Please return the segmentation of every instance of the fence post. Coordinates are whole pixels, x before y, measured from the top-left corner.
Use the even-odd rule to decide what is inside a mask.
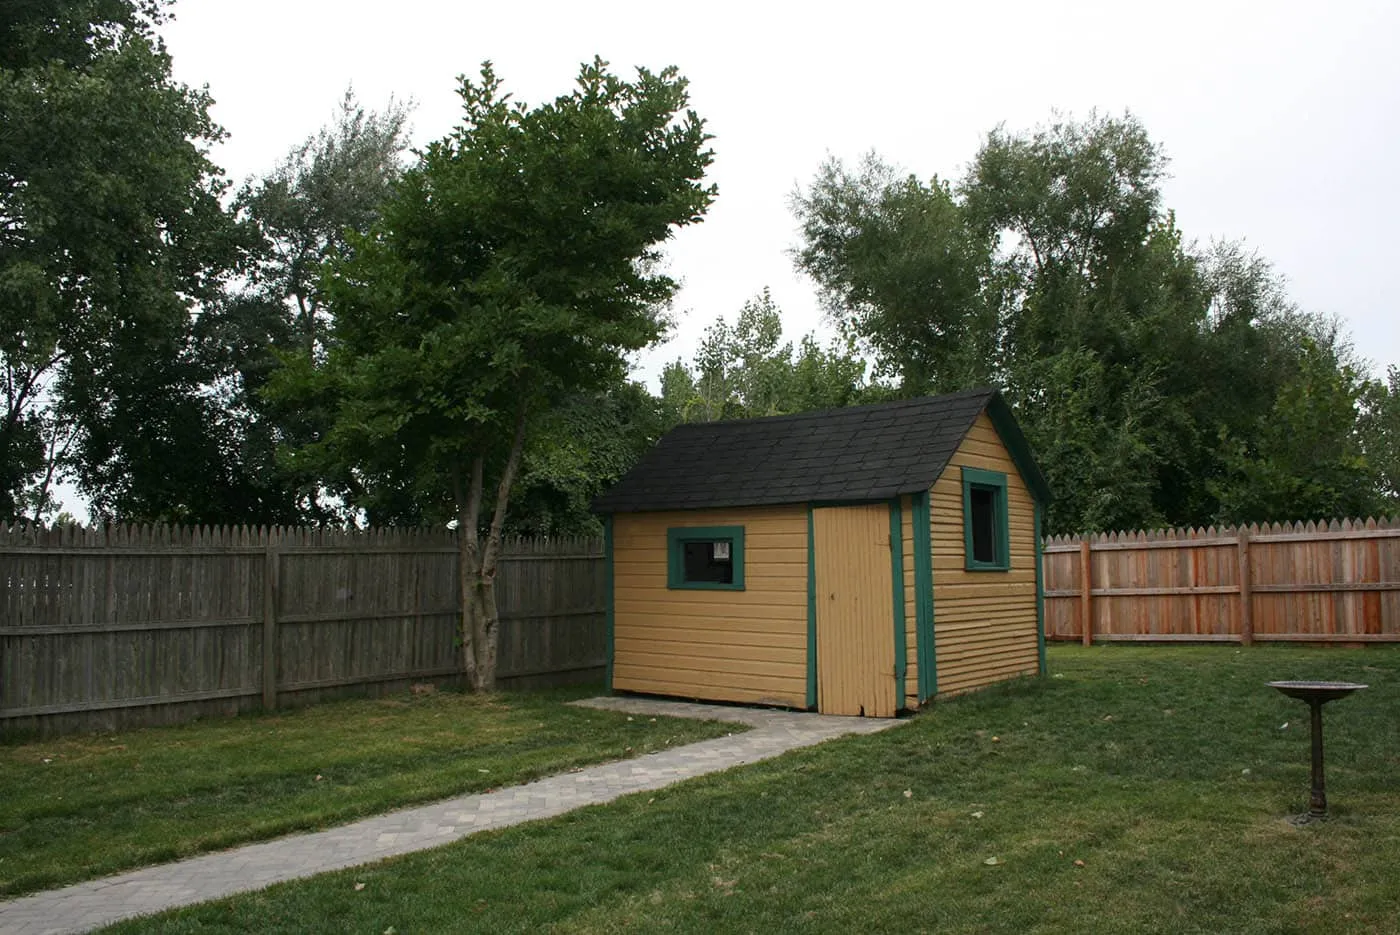
[[[1091,544],[1087,536],[1081,541],[1081,617],[1083,646],[1091,646],[1093,642],[1093,629],[1091,599],[1092,582],[1091,561]]]
[[[1241,525],[1238,530],[1238,568],[1241,608],[1241,642],[1245,645],[1252,645],[1254,634],[1252,614],[1252,573],[1250,559],[1250,535],[1248,527]]]
[[[275,527],[268,529],[265,550],[265,561],[263,599],[263,621],[262,684],[263,708],[270,711],[275,709],[277,704],[277,670],[278,666],[276,605],[280,571],[280,557],[277,545],[277,533]]]

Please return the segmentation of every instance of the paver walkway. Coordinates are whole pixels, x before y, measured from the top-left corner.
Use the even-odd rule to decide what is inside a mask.
[[[87,931],[119,920],[262,888],[271,884],[363,864],[456,841],[477,832],[555,816],[586,805],[604,803],[627,794],[660,788],[686,779],[761,760],[850,733],[871,733],[902,723],[891,719],[864,719],[642,699],[598,698],[577,703],[642,716],[682,716],[744,723],[749,731],[619,762],[603,764],[517,786],[398,811],[321,832],[301,834],[144,869],[0,903],[0,933],[7,935],[52,935]]]

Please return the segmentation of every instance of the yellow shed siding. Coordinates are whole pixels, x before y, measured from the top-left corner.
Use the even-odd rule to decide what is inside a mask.
[[[805,707],[807,646],[807,506],[795,506],[613,515],[614,641],[613,687],[622,690],[729,701]],[[667,528],[685,526],[744,526],[744,590],[672,590],[667,587]]]
[[[1033,499],[988,416],[981,414],[931,491],[930,499],[937,685],[939,694],[963,691],[1022,674],[1038,672],[1038,637]],[[1006,473],[1011,570],[967,572],[965,566],[961,468],[967,466]]]

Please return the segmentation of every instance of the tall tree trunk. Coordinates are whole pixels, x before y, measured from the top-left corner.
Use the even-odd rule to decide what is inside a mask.
[[[453,479],[458,504],[460,596],[462,609],[461,630],[462,670],[472,691],[481,692],[494,691],[499,641],[499,611],[495,588],[495,578],[509,496],[523,454],[528,400],[522,395],[517,414],[510,452],[500,479],[491,525],[485,543],[481,542],[478,532],[483,498],[484,459],[479,456],[473,461],[470,491],[464,491],[459,477]]]
[[[494,690],[499,640],[499,611],[495,588],[495,576],[510,492],[523,453],[528,405],[528,398],[523,393],[518,408],[511,449],[499,483],[492,522],[482,555],[480,580],[481,622],[480,639],[477,644],[477,675],[480,691]]]
[[[475,690],[478,683],[476,640],[481,564],[478,531],[483,485],[484,460],[480,455],[473,460],[469,485],[464,487],[460,473],[453,473],[454,494],[458,507],[458,544],[460,619],[459,636],[462,671],[470,688]]]

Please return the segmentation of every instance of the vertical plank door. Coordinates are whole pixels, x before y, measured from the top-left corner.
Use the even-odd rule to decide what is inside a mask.
[[[883,504],[818,508],[813,511],[817,647],[818,709],[823,714],[858,716],[893,717],[897,709],[894,657],[894,638],[889,505]]]

